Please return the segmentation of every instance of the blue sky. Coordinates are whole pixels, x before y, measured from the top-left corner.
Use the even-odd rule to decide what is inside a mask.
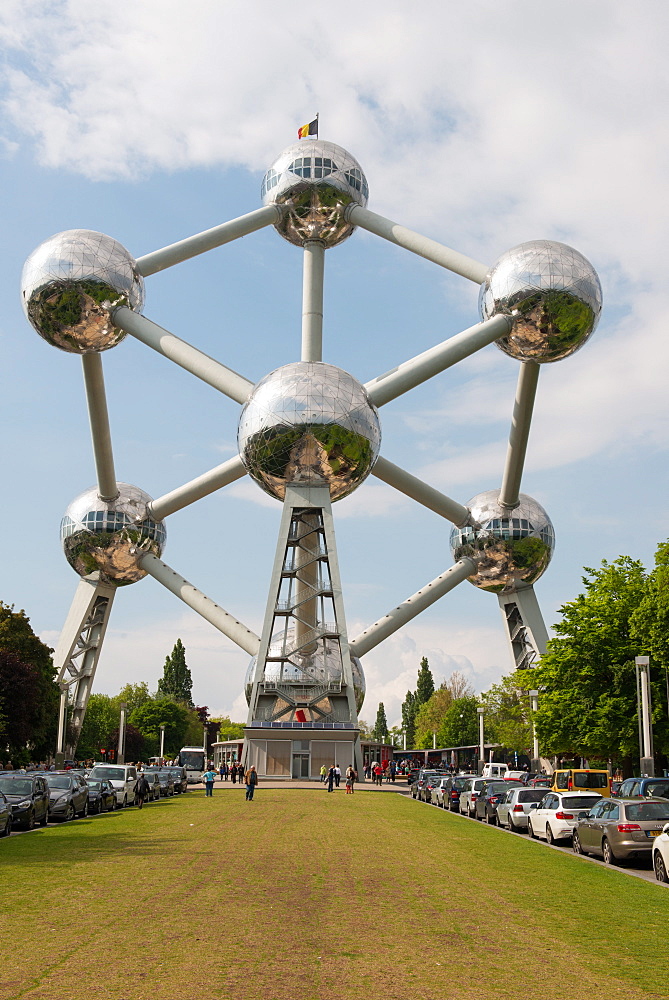
[[[77,584],[58,541],[59,520],[71,499],[95,482],[79,358],[52,349],[30,329],[20,309],[19,280],[24,259],[45,238],[63,229],[88,228],[110,233],[136,256],[257,208],[262,174],[302,125],[320,111],[322,136],[345,146],[360,161],[370,185],[370,208],[488,263],[524,239],[551,238],[572,244],[591,260],[603,281],[604,313],[594,337],[575,357],[542,369],[523,487],[547,508],[558,535],[554,561],[536,589],[548,626],[579,589],[582,567],[625,553],[651,563],[655,544],[667,537],[668,339],[666,335],[667,133],[666,5],[651,0],[635,10],[620,2],[422,3],[419,16],[404,4],[368,2],[344,27],[328,8],[288,2],[277,8],[239,3],[147,1],[140,5],[6,0],[0,11],[0,183],[3,233],[0,272],[5,535],[0,566],[0,599],[24,608],[41,636],[54,645]],[[301,253],[269,229],[147,279],[145,314],[253,381],[300,355]],[[477,321],[477,287],[364,232],[326,254],[324,358],[365,381]],[[103,356],[118,477],[158,496],[234,455],[238,406],[129,338]],[[516,363],[493,347],[381,409],[382,454],[462,502],[500,482],[517,371]],[[359,631],[450,566],[449,525],[373,479],[334,508],[350,635]],[[169,518],[165,561],[233,614],[259,632],[281,508],[247,479]],[[95,687],[112,694],[126,681],[147,680],[153,690],[177,635],[186,644],[197,703],[244,718],[240,691],[248,657],[149,578],[118,593]],[[425,654],[438,681],[460,668],[480,692],[510,669],[497,600],[465,584],[364,659],[369,695],[361,716],[372,721],[381,699],[392,722]]]

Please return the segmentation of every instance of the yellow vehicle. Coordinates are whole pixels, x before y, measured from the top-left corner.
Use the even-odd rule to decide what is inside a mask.
[[[602,797],[610,797],[611,784],[608,770],[590,769],[560,769],[553,772],[551,790],[556,792],[565,791],[583,792],[587,791],[599,793]]]

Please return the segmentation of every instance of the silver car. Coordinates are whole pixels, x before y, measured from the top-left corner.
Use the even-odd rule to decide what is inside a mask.
[[[488,779],[481,777],[477,777],[468,779],[460,796],[460,813],[465,814],[471,818],[474,818],[475,808],[475,803],[479,793],[483,788]]]
[[[530,788],[526,787],[520,788],[513,786],[507,792],[505,801],[499,804],[497,808],[497,816],[498,824],[512,831],[521,832],[527,832],[528,820],[528,814],[531,804],[540,802],[546,794],[546,789],[542,787],[536,788]]]

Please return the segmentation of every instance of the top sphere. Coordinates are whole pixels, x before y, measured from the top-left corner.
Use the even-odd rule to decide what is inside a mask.
[[[381,436],[377,410],[371,402],[363,385],[342,369],[320,362],[296,362],[284,366],[270,373],[257,383],[242,410],[239,423],[238,441],[241,458],[248,472],[266,492],[280,500],[284,499],[286,485],[328,486],[333,501],[352,493],[370,472],[378,456]]]
[[[100,352],[115,346],[126,336],[125,332],[113,324],[112,315],[114,308],[123,305],[140,312],[144,301],[144,283],[135,261],[121,244],[109,236],[91,230],[70,230],[55,235],[38,246],[28,258],[24,266],[21,280],[22,302],[25,314],[36,331],[50,344],[65,351],[80,354]]]
[[[501,350],[520,361],[553,362],[571,355],[584,344],[596,327],[602,307],[601,286],[596,272],[588,260],[575,249],[556,241],[536,240],[521,244],[505,252],[492,267],[480,288],[479,305],[482,320],[501,314],[511,316],[514,321],[510,333],[495,342]]]
[[[555,545],[554,529],[546,511],[537,501],[525,494],[520,494],[518,506],[512,511],[499,505],[499,490],[490,490],[476,496],[467,504],[473,519],[481,526],[477,528],[469,526],[455,527],[451,530],[450,543],[454,560],[469,557],[477,563],[477,572],[467,579],[481,590],[497,593],[509,592],[535,583],[548,567]]]
[[[352,203],[365,207],[368,199],[368,188],[366,179],[356,159],[339,145],[319,139],[305,139],[291,145],[284,150],[265,174],[261,190],[263,205],[275,204],[285,207],[284,216],[274,227],[286,240],[300,247],[310,240],[320,240],[327,248],[335,246],[351,235],[355,227],[346,220],[346,208]]]

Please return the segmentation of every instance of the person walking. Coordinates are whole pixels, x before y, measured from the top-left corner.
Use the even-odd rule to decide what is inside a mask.
[[[147,794],[151,791],[149,784],[143,772],[141,772],[136,786],[135,795],[135,803],[141,811]]]
[[[230,770],[231,780],[233,784],[236,784],[237,772],[236,764],[233,762],[230,766]]]
[[[203,780],[205,784],[205,797],[213,797],[213,790],[216,773],[210,768],[203,774]]]
[[[335,779],[335,770],[334,766],[331,766],[328,771],[327,776],[327,790],[329,793],[333,791]]]
[[[254,790],[258,782],[258,777],[255,766],[253,765],[245,772],[246,793],[246,801],[253,801]]]
[[[327,772],[327,768],[325,764],[323,764],[320,770],[320,779],[321,783],[324,783],[326,779]]]
[[[335,782],[337,789],[340,785],[341,775],[341,770],[336,762],[334,766],[335,778]]]
[[[224,766],[222,763],[219,768],[220,781],[223,782],[224,778]]]
[[[355,777],[356,773],[350,764],[346,772],[346,794],[354,794],[354,785]]]

